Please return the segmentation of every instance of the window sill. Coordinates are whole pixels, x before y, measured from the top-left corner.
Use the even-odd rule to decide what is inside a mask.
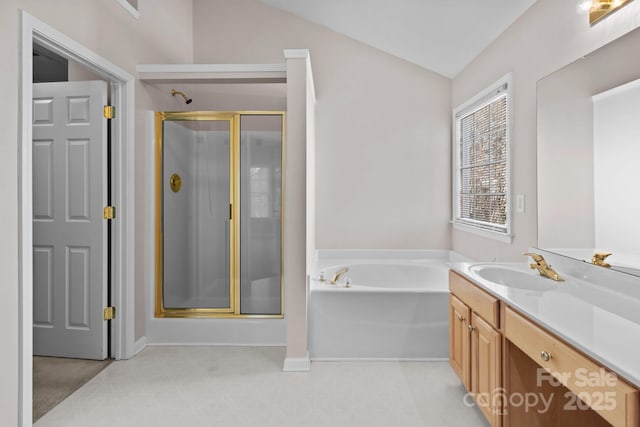
[[[475,234],[505,243],[511,244],[514,236],[511,234],[494,231],[485,229],[462,223],[455,221],[450,221],[454,229],[472,233]]]

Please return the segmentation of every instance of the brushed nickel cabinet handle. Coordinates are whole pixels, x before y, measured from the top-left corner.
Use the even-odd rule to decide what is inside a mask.
[[[542,351],[540,354],[541,358],[546,362],[548,362],[552,357],[550,353],[546,351]]]
[[[460,321],[464,321],[465,319],[465,317],[460,315],[457,315],[458,320]]]
[[[469,323],[468,328],[469,332],[473,332],[475,328],[470,324]]]

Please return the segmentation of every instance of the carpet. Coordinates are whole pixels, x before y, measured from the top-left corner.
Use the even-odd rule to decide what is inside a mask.
[[[33,356],[33,422],[37,420],[96,375],[110,363],[110,359],[102,361],[51,357]]]

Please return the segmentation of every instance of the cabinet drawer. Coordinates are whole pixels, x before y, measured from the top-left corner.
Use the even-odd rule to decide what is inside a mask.
[[[640,425],[640,392],[571,347],[545,331],[507,306],[505,313],[504,325],[506,338],[522,350],[525,354],[550,373],[557,380],[579,397],[604,419],[614,426],[632,427]]]
[[[449,275],[449,287],[452,293],[454,294],[473,311],[479,315],[493,327],[499,330],[499,300],[482,290],[474,284],[456,273],[450,270]]]

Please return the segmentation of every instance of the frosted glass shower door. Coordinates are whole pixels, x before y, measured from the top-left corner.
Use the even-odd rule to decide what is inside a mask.
[[[195,112],[156,112],[156,226],[156,262],[155,317],[181,317],[226,318],[257,317],[283,318],[282,279],[282,224],[283,220],[282,175],[285,112],[215,112],[199,111]]]
[[[282,211],[282,157],[283,115],[243,115],[240,120],[240,193],[241,197],[240,210],[241,214],[240,233],[240,313],[245,314],[269,315],[282,313],[281,261]]]
[[[187,309],[196,316],[199,312],[231,312],[233,308],[231,277],[233,232],[230,215],[232,199],[232,160],[231,137],[233,118],[222,120],[202,118],[195,120],[164,119],[163,123],[162,206],[163,235],[162,239],[163,263],[162,310]]]

